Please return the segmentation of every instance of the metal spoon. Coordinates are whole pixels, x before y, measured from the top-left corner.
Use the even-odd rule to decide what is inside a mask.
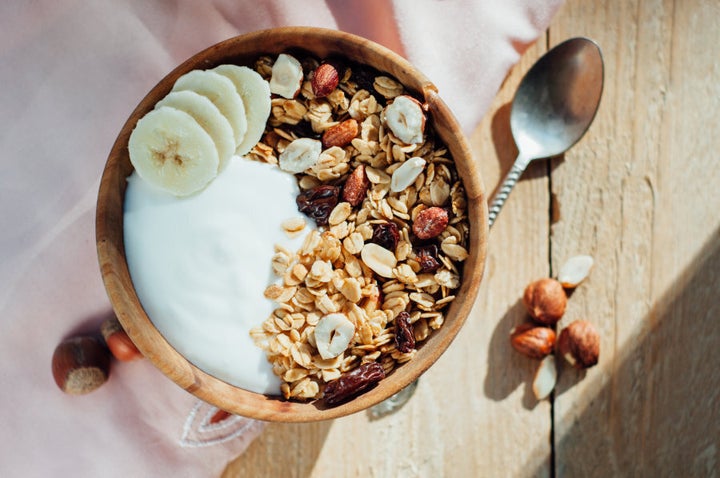
[[[511,114],[511,130],[519,151],[517,158],[491,203],[489,210],[489,226],[492,226],[510,192],[531,161],[557,155],[566,151],[582,137],[594,119],[603,89],[604,66],[599,46],[588,38],[578,37],[567,40],[550,50],[533,65],[521,82],[514,99]],[[370,408],[368,414],[374,420],[398,411],[412,396],[419,381],[415,381],[391,397]]]
[[[591,40],[583,37],[577,37],[565,41],[547,52],[527,73],[521,82],[513,101],[510,119],[512,134],[519,151],[517,158],[494,197],[489,208],[489,226],[493,224],[510,192],[531,161],[557,155],[566,151],[584,135],[595,117],[603,90],[604,64],[599,46]]]

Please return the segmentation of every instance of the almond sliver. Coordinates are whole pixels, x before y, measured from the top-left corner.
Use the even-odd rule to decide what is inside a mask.
[[[572,257],[565,262],[561,268],[557,278],[564,288],[574,288],[587,278],[592,267],[593,267],[594,261],[592,257],[588,255],[578,255]]]

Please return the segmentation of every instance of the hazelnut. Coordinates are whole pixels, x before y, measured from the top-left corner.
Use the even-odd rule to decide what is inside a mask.
[[[290,55],[284,54],[280,54],[273,65],[271,78],[269,82],[270,92],[288,99],[295,98],[301,88],[304,76],[301,64],[297,59]]]
[[[354,207],[359,205],[364,199],[367,191],[370,185],[370,182],[365,173],[365,167],[361,162],[348,177],[343,187],[342,194],[343,200],[349,203]]]
[[[279,168],[284,171],[294,173],[300,173],[316,165],[322,151],[322,143],[318,140],[303,137],[296,139],[289,143],[279,155],[278,164]]]
[[[337,357],[346,350],[355,333],[355,326],[343,313],[332,313],[322,317],[318,322],[314,330],[314,336],[318,352],[323,359],[331,359]]]
[[[565,311],[567,303],[567,296],[563,287],[559,281],[549,278],[543,278],[528,285],[524,291],[523,302],[533,319],[545,325],[554,325],[563,315]]]
[[[359,123],[354,119],[350,118],[329,128],[323,133],[321,141],[322,143],[322,147],[326,149],[336,146],[341,148],[347,146],[357,135],[359,131]]]
[[[328,63],[322,63],[316,69],[313,74],[311,81],[311,86],[314,94],[317,98],[326,97],[335,90],[339,83],[340,78],[338,72],[334,66]]]
[[[524,323],[512,329],[510,338],[512,346],[519,352],[531,358],[540,359],[548,355],[552,352],[555,345],[556,335],[554,331],[547,327],[539,326],[529,323]]]
[[[103,322],[101,329],[102,335],[111,353],[117,360],[124,361],[130,361],[142,358],[143,356],[124,330],[116,317],[111,317]]]
[[[423,107],[415,98],[407,95],[402,95],[395,98],[392,103],[385,108],[384,114],[387,125],[394,135],[402,142],[408,144],[421,144],[424,140],[424,133],[426,118]]]
[[[557,344],[557,353],[563,357],[572,365],[577,368],[587,368],[597,364],[599,357],[600,338],[596,329],[590,322],[583,320],[576,320],[561,331]]]
[[[107,381],[110,367],[110,353],[98,338],[86,335],[73,337],[63,341],[56,347],[52,359],[52,372],[56,383],[60,389],[67,393],[76,395],[88,393],[98,388]]]

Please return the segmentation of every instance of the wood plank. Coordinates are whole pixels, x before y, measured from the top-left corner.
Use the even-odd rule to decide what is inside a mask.
[[[526,284],[533,279],[548,275],[549,199],[546,163],[532,166],[511,196],[492,230],[485,276],[476,305],[464,328],[446,353],[421,379],[416,394],[405,407],[393,415],[374,421],[365,413],[323,423],[297,425],[271,424],[246,452],[227,467],[224,477],[257,476],[317,477],[334,476],[478,476],[550,476],[551,434],[550,403],[537,403],[528,387],[536,364],[511,350],[508,338],[512,326],[526,319],[519,299]],[[508,171],[517,153],[509,132],[509,104],[520,78],[542,52],[546,43],[544,38],[527,52],[521,63],[507,79],[490,112],[471,139],[488,190],[493,191],[501,176]]]
[[[720,10],[718,1],[691,0],[677,3],[670,0],[589,2],[569,0],[550,28],[552,44],[579,33],[596,39],[605,51],[606,87],[599,116],[588,137],[562,159],[553,162],[552,185],[558,221],[552,226],[552,266],[556,270],[569,255],[589,252],[597,261],[588,281],[572,295],[562,326],[579,317],[597,324],[602,336],[600,365],[583,373],[562,366],[554,408],[556,476],[717,476],[720,465],[720,330],[717,325],[720,254],[720,207],[717,122],[720,97],[720,30],[717,26]]]

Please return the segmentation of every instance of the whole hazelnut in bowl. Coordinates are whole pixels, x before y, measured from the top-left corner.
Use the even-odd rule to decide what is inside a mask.
[[[368,40],[338,31],[292,26],[256,32],[226,40],[196,54],[169,73],[141,100],[119,133],[104,169],[97,202],[96,235],[101,274],[117,318],[138,350],[168,378],[192,394],[230,413],[268,421],[303,422],[335,418],[366,409],[395,394],[420,376],[446,350],[462,326],[474,302],[483,273],[488,229],[485,192],[465,137],[434,85],[402,57]],[[273,386],[245,386],[234,372],[253,374],[261,368]],[[272,246],[274,230],[279,238],[300,236],[295,246]],[[219,334],[215,319],[219,313],[231,317]],[[217,298],[213,288],[231,291],[226,301]],[[260,304],[272,304],[269,313],[251,313]],[[273,209],[284,200],[291,209]],[[227,213],[213,220],[216,208]],[[234,226],[235,216],[246,219]]]

